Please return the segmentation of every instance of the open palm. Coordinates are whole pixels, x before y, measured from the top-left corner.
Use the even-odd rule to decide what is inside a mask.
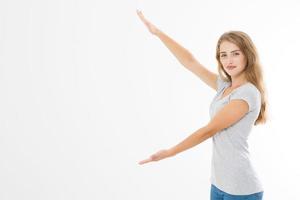
[[[151,33],[155,35],[156,34],[159,32],[159,29],[153,25],[150,21],[145,18],[143,14],[140,10],[138,10],[136,11],[139,17],[146,26]]]
[[[166,150],[161,150],[156,153],[152,155],[148,158],[139,162],[140,165],[144,164],[149,162],[158,161],[165,158],[170,157],[170,151]]]

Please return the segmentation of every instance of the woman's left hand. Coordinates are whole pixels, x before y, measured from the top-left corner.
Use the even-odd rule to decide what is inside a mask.
[[[148,158],[139,162],[140,165],[150,162],[157,161],[164,159],[171,156],[171,154],[170,150],[161,150],[156,153],[152,155]]]

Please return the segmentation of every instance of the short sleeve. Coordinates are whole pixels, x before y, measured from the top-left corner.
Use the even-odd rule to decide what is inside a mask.
[[[248,104],[249,108],[249,112],[255,110],[253,109],[259,108],[260,110],[261,102],[261,96],[259,91],[256,87],[251,84],[248,84],[243,87],[236,89],[238,90],[233,91],[230,97],[230,100],[236,99],[240,99],[245,100]]]

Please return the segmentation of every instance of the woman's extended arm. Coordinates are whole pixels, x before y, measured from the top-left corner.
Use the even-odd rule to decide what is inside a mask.
[[[206,68],[195,59],[191,52],[190,52],[174,40],[151,23],[150,22],[150,21],[145,18],[141,11],[137,11],[137,13],[140,18],[147,27],[150,32],[158,37],[171,52],[177,59],[181,64],[196,75],[204,82],[209,86],[214,89],[216,90],[217,88],[216,82],[217,78],[217,75]]]
[[[152,155],[148,158],[139,162],[139,164],[144,164],[150,162],[157,161],[170,157],[174,156],[179,153],[191,148],[201,143],[212,136],[213,135],[213,131],[208,128],[210,127],[206,126],[199,129],[193,133],[181,142],[173,147],[169,149],[163,150],[161,150],[156,153]]]
[[[199,129],[193,133],[185,139],[176,145],[171,148],[165,150],[161,150],[156,153],[152,155],[148,158],[139,162],[139,164],[144,164],[149,162],[158,161],[170,157],[175,156],[175,155],[193,147],[201,143],[207,139],[211,137],[218,132],[232,125],[237,122],[248,112],[249,108],[248,104],[244,100],[238,99],[233,99],[218,112],[211,120],[207,125]]]

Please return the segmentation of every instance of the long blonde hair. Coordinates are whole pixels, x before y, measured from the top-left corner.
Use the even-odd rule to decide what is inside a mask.
[[[223,41],[227,41],[233,43],[238,46],[245,56],[246,58],[245,76],[248,81],[255,85],[261,94],[261,109],[258,117],[255,122],[255,125],[265,123],[267,119],[266,113],[267,109],[267,103],[266,92],[263,79],[263,74],[261,65],[259,61],[259,57],[255,46],[250,37],[245,33],[241,31],[229,31],[222,34],[218,41],[216,49],[216,58],[218,62],[218,71],[220,75],[225,81],[230,81],[231,83],[231,78],[229,74],[225,71],[220,61],[220,46]]]

